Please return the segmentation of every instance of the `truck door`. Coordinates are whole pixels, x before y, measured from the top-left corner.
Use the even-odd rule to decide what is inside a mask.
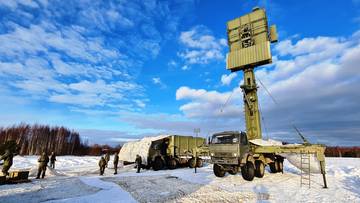
[[[249,151],[249,144],[247,138],[246,133],[242,132],[239,134],[240,138],[240,157],[241,157],[246,153]]]

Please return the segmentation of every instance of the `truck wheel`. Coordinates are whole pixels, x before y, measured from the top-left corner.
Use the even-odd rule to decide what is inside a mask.
[[[168,162],[168,168],[171,169],[175,169],[177,167],[177,163],[175,159],[170,159]]]
[[[253,163],[248,161],[245,165],[241,167],[241,172],[243,179],[247,180],[248,181],[252,181],[254,178],[255,174],[255,170],[254,165]]]
[[[190,168],[195,168],[196,164],[195,160],[196,159],[192,158],[188,160],[188,164]]]
[[[226,170],[223,170],[222,166],[218,165],[219,164],[214,164],[213,167],[213,171],[215,175],[215,176],[220,177],[224,177],[226,172],[224,171]]]
[[[278,166],[277,161],[273,161],[275,162],[269,164],[271,174],[272,173],[277,173],[278,171]]]
[[[203,160],[201,158],[197,158],[197,160],[196,167],[201,168],[203,165]]]
[[[276,163],[278,167],[278,172],[282,172],[283,174],[283,162],[281,160],[277,160]]]
[[[155,158],[155,159],[153,163],[153,170],[155,171],[163,169],[164,165],[164,164],[163,160],[159,157]]]
[[[259,178],[262,178],[263,177],[265,172],[265,168],[264,164],[261,160],[257,160],[256,162],[255,160],[255,176]]]
[[[232,168],[232,169],[228,171],[231,175],[236,175],[238,171],[237,168],[238,167],[236,167]]]

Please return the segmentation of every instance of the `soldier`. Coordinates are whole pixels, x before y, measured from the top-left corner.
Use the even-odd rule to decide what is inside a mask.
[[[105,170],[106,162],[105,158],[102,156],[100,159],[99,163],[100,171],[100,175],[103,175]]]
[[[114,159],[113,164],[114,162],[114,171],[115,169],[114,175],[118,174],[117,173],[118,163],[119,158],[118,153],[119,152],[115,152]]]
[[[54,152],[51,153],[50,164],[50,168],[51,166],[54,170],[55,166],[56,156]]]
[[[168,144],[169,140],[168,139],[164,139],[161,145],[161,150],[160,151],[161,155],[166,156],[167,154],[167,150],[168,146],[169,142]]]
[[[108,163],[110,160],[110,155],[108,151],[105,156],[106,165],[106,169],[108,167]]]
[[[46,171],[48,162],[49,162],[49,157],[48,157],[46,152],[43,152],[39,159],[38,160],[39,163],[38,172],[36,179],[39,179],[41,174],[41,176],[42,180],[45,176]]]
[[[8,175],[10,174],[8,172],[13,163],[13,158],[14,154],[8,149],[6,149],[5,152],[5,154],[1,156],[0,160],[4,160],[4,162],[2,170],[3,175],[7,176]]]
[[[141,156],[137,155],[136,156],[136,160],[135,161],[137,168],[137,173],[140,173],[141,166],[142,162],[142,160]]]

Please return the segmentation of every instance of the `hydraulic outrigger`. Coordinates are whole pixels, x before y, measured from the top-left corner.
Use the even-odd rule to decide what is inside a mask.
[[[319,161],[321,172],[323,176],[324,188],[327,188],[325,173],[325,159],[324,155],[325,149],[325,145],[314,144],[310,144],[295,127],[296,130],[303,139],[304,143],[300,145],[289,144],[289,145],[264,146],[252,141],[262,139],[260,115],[257,92],[257,86],[254,71],[255,67],[271,63],[270,43],[277,42],[276,26],[271,26],[269,32],[265,10],[255,7],[252,12],[248,14],[230,21],[227,24],[228,43],[230,50],[227,56],[227,69],[231,70],[232,72],[242,70],[244,74],[244,83],[240,86],[243,92],[243,96],[245,112],[246,134],[242,132],[231,131],[214,134],[212,141],[209,147],[212,161],[214,164],[214,172],[216,176],[221,177],[227,172],[234,174],[241,169],[242,176],[247,180],[252,180],[254,176],[261,178],[264,174],[264,166],[269,165],[272,172],[282,172],[283,168],[283,157],[279,154],[314,154]],[[310,167],[307,172],[310,174]]]

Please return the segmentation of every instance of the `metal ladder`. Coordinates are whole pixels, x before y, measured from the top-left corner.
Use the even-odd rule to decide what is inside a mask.
[[[302,151],[301,154],[301,165],[300,163],[301,175],[300,186],[308,186],[310,188],[311,177],[310,164],[310,153]]]

